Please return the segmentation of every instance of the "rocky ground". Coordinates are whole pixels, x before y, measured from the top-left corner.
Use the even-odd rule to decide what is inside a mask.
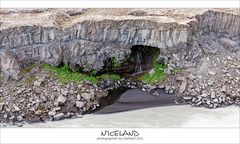
[[[185,87],[185,91],[182,91],[183,102],[189,104],[196,106],[202,106],[210,108],[215,108],[234,104],[240,106],[240,63],[239,59],[233,56],[229,55],[214,56],[208,57],[202,60],[202,64],[195,68],[188,70],[187,80],[183,81],[184,85],[182,88]]]
[[[108,96],[108,90],[112,90],[113,88],[126,87],[130,89],[139,88],[143,91],[148,92],[155,96],[159,95],[160,91],[167,93],[176,95],[176,103],[181,103],[189,104],[193,106],[198,106],[210,108],[215,108],[232,105],[240,106],[240,82],[240,61],[233,56],[228,55],[226,56],[216,56],[204,58],[201,65],[188,69],[183,69],[177,73],[174,72],[175,64],[168,64],[168,66],[165,70],[168,74],[165,81],[152,84],[147,84],[139,81],[135,81],[122,78],[120,81],[114,82],[110,80],[106,80],[101,82],[97,85],[90,82],[77,82],[62,83],[49,71],[37,65],[28,68],[22,71],[19,80],[11,80],[2,76],[0,86],[0,116],[1,122],[13,124],[21,125],[27,122],[29,123],[61,120],[65,118],[71,118],[82,117],[83,114],[93,111],[99,106],[99,102],[101,98]]]
[[[240,106],[240,60],[237,58],[229,54],[230,55],[206,57],[207,58],[203,59],[201,65],[187,69],[182,70],[176,74],[174,74],[173,70],[175,68],[170,66],[174,64],[169,65],[166,70],[170,69],[170,73],[167,75],[167,79],[161,83],[157,83],[153,85],[141,83],[135,84],[137,83],[131,82],[127,83],[128,88],[140,88],[144,91],[150,92],[154,95],[159,95],[159,90],[164,90],[165,93],[176,94],[176,104],[189,104],[193,106],[203,107],[210,108],[215,108],[227,106],[232,105]]]
[[[32,123],[37,122],[52,120],[60,120],[66,118],[81,117],[81,115],[92,110],[96,109],[98,106],[100,98],[107,96],[107,91],[94,84],[87,82],[70,82],[65,84],[58,81],[49,71],[44,69],[39,66],[34,66],[31,70],[23,71],[19,80],[10,80],[6,78],[1,78],[0,89],[0,122],[6,122],[12,124],[18,124],[20,125],[26,122]]]

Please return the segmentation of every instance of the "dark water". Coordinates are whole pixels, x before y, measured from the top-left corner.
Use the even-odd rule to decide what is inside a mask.
[[[139,89],[127,89],[121,88],[123,89],[112,91],[113,92],[109,94],[109,96],[101,100],[99,110],[98,108],[95,112],[95,114],[104,114],[118,112],[134,110],[139,109],[155,107],[166,106],[175,105],[174,100],[175,102],[175,96],[172,94],[166,94],[162,91],[159,96],[154,96],[146,92],[144,92]]]
[[[144,92],[139,89],[134,89],[121,88],[110,91],[109,90],[109,95],[101,100],[100,103],[100,107],[94,111],[94,112],[98,114],[111,113],[138,109],[154,107],[161,106],[172,105],[174,104],[175,96],[170,94],[166,94],[162,91],[157,90],[161,93],[160,94],[159,96],[154,96],[150,93]],[[153,68],[153,65],[160,52],[158,48],[142,46],[140,45],[136,45],[131,48],[131,54],[129,59],[123,64],[121,66],[117,68],[111,69],[112,61],[114,61],[110,59],[107,63],[106,67],[107,67],[114,71],[114,72],[124,76],[125,78],[135,80],[140,76],[148,71]]]

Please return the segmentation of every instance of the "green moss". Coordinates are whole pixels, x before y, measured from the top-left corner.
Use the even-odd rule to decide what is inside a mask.
[[[80,73],[77,71],[72,71],[66,64],[61,67],[53,67],[47,64],[43,64],[43,68],[44,68],[55,74],[56,78],[57,78],[63,83],[67,83],[71,81],[79,82],[82,81],[88,81],[93,83],[97,83],[98,81],[95,77],[86,75],[87,74]]]
[[[48,70],[52,73],[55,74],[53,75],[61,81],[59,82],[66,83],[67,83],[71,81],[78,82],[84,81],[88,81],[95,84],[99,82],[100,80],[107,79],[119,80],[120,78],[120,76],[116,75],[105,74],[98,76],[96,76],[97,72],[96,70],[93,71],[91,75],[89,75],[82,73],[78,71],[73,71],[66,65],[65,65],[61,67],[53,67],[47,64],[43,64],[43,68],[44,68]]]
[[[180,67],[176,67],[173,71],[174,74],[178,74],[182,72],[182,68]]]
[[[112,74],[103,74],[97,77],[97,78],[101,80],[107,79],[111,79],[115,81],[117,81],[121,79],[122,78],[118,75]]]
[[[97,70],[93,70],[91,74],[91,75],[96,76],[97,74]]]
[[[147,73],[138,78],[140,80],[147,83],[152,84],[160,81],[164,81],[166,78],[166,73],[163,71],[168,67],[164,64],[154,64],[154,73],[150,74],[151,73]]]
[[[118,68],[121,67],[121,63],[114,57],[112,60],[112,64],[114,68]]]

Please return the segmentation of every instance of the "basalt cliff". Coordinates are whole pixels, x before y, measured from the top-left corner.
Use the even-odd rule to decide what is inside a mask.
[[[56,66],[62,63],[68,64],[72,67],[83,67],[87,71],[94,69],[101,70],[104,66],[104,61],[114,56],[118,60],[123,60],[127,54],[131,52],[130,48],[135,45],[142,45],[156,47],[162,50],[160,54],[169,57],[175,63],[180,66],[187,67],[196,65],[202,58],[208,55],[220,53],[224,51],[234,52],[237,57],[239,57],[240,16],[238,10],[212,9],[214,10],[192,9],[178,10],[164,9],[158,10],[154,9],[126,10],[100,10],[93,9],[87,10],[57,10],[47,9],[18,11],[2,9],[0,31],[0,51],[1,55],[0,66],[1,72],[15,77],[22,67],[32,62],[44,62]]]

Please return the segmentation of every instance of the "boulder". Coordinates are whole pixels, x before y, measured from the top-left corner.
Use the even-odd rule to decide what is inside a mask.
[[[60,113],[53,116],[53,117],[55,121],[61,120],[64,119],[64,114],[62,113]]]
[[[67,98],[65,96],[61,95],[57,98],[57,102],[59,106],[60,105],[64,104],[67,100]]]
[[[81,108],[85,105],[85,103],[80,101],[77,101],[76,103],[76,107]]]

